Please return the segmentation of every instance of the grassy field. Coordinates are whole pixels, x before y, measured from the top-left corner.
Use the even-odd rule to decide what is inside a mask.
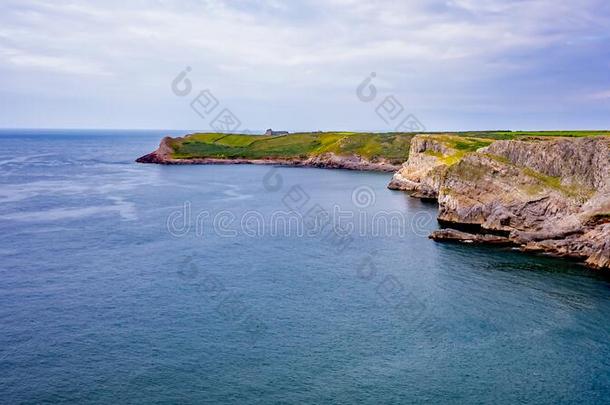
[[[589,130],[585,131],[579,130],[581,131],[477,131],[455,132],[429,133],[430,134],[446,134],[458,136],[479,138],[483,139],[504,140],[510,140],[528,137],[577,137],[600,136],[610,136],[610,131],[602,130]]]
[[[351,155],[356,154],[373,161],[383,158],[391,162],[400,163],[404,162],[408,156],[410,142],[414,134],[410,133],[387,133],[383,134],[375,133],[321,132],[317,133],[297,133],[286,135],[272,136],[205,133],[191,135],[173,144],[175,158],[211,157],[220,158],[242,158],[249,159],[272,158],[305,158],[330,152],[340,155]]]
[[[414,133],[371,133],[349,132],[308,132],[274,136],[212,133],[196,133],[173,142],[174,158],[182,159],[207,157],[216,158],[239,158],[250,159],[273,158],[305,158],[330,152],[340,155],[358,155],[372,161],[383,159],[396,164],[406,161],[409,151],[409,145]],[[428,134],[443,137],[453,148],[466,153],[487,145],[494,140],[507,139],[517,139],[529,137],[577,137],[601,135],[610,135],[610,131],[547,131],[543,132],[509,131],[479,131],[475,132],[433,133]]]

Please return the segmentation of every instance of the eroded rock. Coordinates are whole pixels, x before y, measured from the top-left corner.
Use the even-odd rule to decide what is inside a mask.
[[[528,252],[540,252],[582,260],[591,267],[610,269],[610,137],[568,138],[535,138],[523,140],[496,141],[474,152],[465,153],[453,162],[447,158],[448,150],[442,150],[442,155],[429,157],[421,155],[432,155],[440,148],[417,136],[413,141],[416,152],[394,177],[393,182],[401,185],[394,187],[412,192],[412,196],[420,196],[425,189],[425,195],[436,195],[439,205],[439,221],[445,225],[457,227],[468,226],[477,228],[479,233],[473,234],[447,229],[435,232],[430,236],[436,240],[447,240],[483,243],[511,243]],[[489,234],[507,235],[504,239]]]

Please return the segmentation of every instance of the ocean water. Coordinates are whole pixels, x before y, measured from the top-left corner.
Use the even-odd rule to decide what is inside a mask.
[[[1,130],[0,141],[0,403],[122,403],[145,404],[192,403],[388,403],[607,403],[610,396],[610,280],[574,263],[496,248],[433,243],[425,236],[435,227],[435,207],[386,188],[390,175],[333,170],[252,166],[165,166],[135,164],[134,159],[154,149],[163,135],[181,132],[129,131]]]

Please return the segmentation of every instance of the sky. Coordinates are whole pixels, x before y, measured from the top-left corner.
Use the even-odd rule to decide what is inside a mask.
[[[223,122],[239,131],[256,131],[268,128],[293,131],[321,130],[392,131],[406,122],[414,122],[429,131],[504,129],[610,129],[610,3],[606,0],[408,0],[400,1],[340,0],[246,1],[200,0],[68,1],[0,0],[0,128],[143,128],[208,130]],[[220,120],[229,113],[233,120]]]

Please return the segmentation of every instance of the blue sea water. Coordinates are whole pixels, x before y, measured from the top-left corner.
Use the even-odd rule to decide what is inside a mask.
[[[425,235],[435,227],[435,207],[386,188],[388,174],[302,168],[275,168],[263,166],[163,166],[136,164],[133,159],[155,149],[161,136],[181,134],[170,131],[1,130],[0,137],[0,403],[123,403],[146,404],[191,403],[535,403],[610,403],[610,280],[574,263],[496,248],[433,243]],[[392,213],[382,231],[372,226],[374,215]],[[330,219],[294,224],[290,212],[307,218]]]

